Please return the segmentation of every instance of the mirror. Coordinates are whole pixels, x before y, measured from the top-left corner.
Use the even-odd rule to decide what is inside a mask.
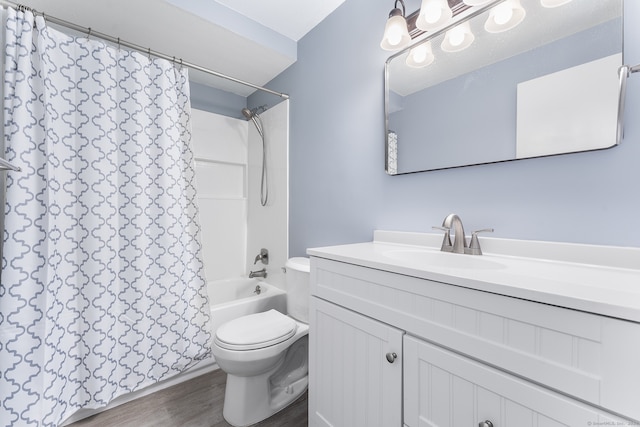
[[[541,0],[519,0],[526,16],[519,25],[507,32],[489,33],[484,28],[492,9],[504,0],[496,0],[484,6],[468,8],[454,18],[455,23],[414,40],[412,46],[390,57],[385,64],[385,107],[387,139],[386,171],[393,175],[608,148],[616,145],[619,80],[618,69],[622,64],[622,0],[575,0],[554,8],[541,7]],[[475,38],[467,49],[455,52],[444,51],[442,44],[447,31],[465,20]],[[411,49],[425,42],[430,42],[434,59],[430,65],[418,68],[409,66],[407,60]]]

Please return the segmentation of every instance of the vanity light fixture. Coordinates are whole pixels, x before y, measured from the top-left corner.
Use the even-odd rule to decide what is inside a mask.
[[[561,6],[570,2],[572,0],[541,0],[541,5],[546,8],[553,8]]]
[[[422,0],[421,8],[405,18],[405,5],[403,0],[396,0],[394,9],[390,13],[385,28],[383,39],[380,44],[381,48],[392,51],[401,50],[407,48],[413,39],[420,37],[426,32],[425,26],[434,26],[430,29],[436,36],[445,33],[440,46],[442,51],[451,53],[461,51],[473,44],[475,37],[471,29],[469,19],[489,11],[489,16],[484,26],[485,30],[490,33],[497,33],[509,30],[515,27],[524,20],[526,13],[519,0]],[[430,38],[427,42],[412,46],[406,58],[406,65],[415,68],[427,67],[435,60]],[[463,19],[456,25],[453,21],[453,17],[472,7],[478,8]],[[540,0],[544,7],[549,7],[566,3],[572,0]],[[403,9],[398,8],[398,2]]]
[[[449,22],[453,16],[453,13],[448,3],[448,0],[422,0],[420,12],[416,21],[416,27],[421,30],[426,31],[432,30],[443,26]]]
[[[469,21],[466,21],[446,32],[445,36],[441,44],[441,49],[446,52],[459,52],[469,47],[475,39],[475,37],[471,31],[470,25]]]
[[[492,33],[497,33],[507,31],[515,27],[522,22],[526,14],[525,10],[521,5],[519,0],[508,0],[492,8],[490,11],[489,17],[485,23],[484,27],[487,32]]]
[[[406,11],[404,1],[402,0],[396,0],[394,6],[389,15],[385,28],[383,38],[380,44],[382,49],[392,51],[403,49],[409,45],[411,38],[408,32],[407,23],[405,16]],[[402,7],[402,11],[398,7],[398,2]]]
[[[435,57],[432,51],[431,41],[427,41],[429,42],[419,44],[411,49],[407,57],[406,62],[407,65],[414,68],[420,68],[425,67],[429,65],[434,61]]]

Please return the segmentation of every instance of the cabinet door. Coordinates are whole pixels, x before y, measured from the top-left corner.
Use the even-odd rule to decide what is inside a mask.
[[[309,361],[310,365],[309,392],[309,426],[358,427],[401,427],[402,420],[402,331],[385,324],[317,298],[310,297]]]
[[[404,382],[405,386],[404,421],[408,427],[463,427],[477,426],[485,420],[491,421],[494,427],[566,427],[605,425],[634,425],[629,422],[593,407],[574,400],[460,355],[407,335],[404,340]]]

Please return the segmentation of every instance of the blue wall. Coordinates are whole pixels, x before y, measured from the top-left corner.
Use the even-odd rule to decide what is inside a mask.
[[[602,244],[640,247],[640,119],[640,75],[631,76],[628,86],[625,137],[621,145],[608,150],[397,176],[387,176],[384,171],[383,64],[389,54],[378,47],[383,28],[393,1],[348,0],[298,43],[298,61],[269,84],[270,88],[291,94],[290,140],[290,256],[304,255],[307,247],[371,240],[373,229],[431,231],[431,225],[439,225],[448,213],[457,212],[464,221],[467,230],[494,226],[496,237]],[[625,0],[625,64],[640,64],[640,1]],[[250,98],[250,104],[274,103],[274,99],[257,94]]]
[[[191,81],[190,84],[190,89],[191,107],[197,109],[235,118],[243,118],[241,111],[246,105],[247,98],[232,93],[217,89]]]

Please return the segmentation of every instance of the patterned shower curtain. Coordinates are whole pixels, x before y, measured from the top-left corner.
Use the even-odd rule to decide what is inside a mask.
[[[19,172],[7,172],[4,242],[0,288],[0,425],[55,426],[79,409],[102,407],[119,395],[139,389],[180,372],[210,354],[210,321],[203,269],[195,192],[194,161],[190,140],[190,107],[187,71],[167,61],[120,49],[98,40],[72,37],[48,27],[42,17],[8,8],[5,36],[4,123],[6,158],[23,169]]]

